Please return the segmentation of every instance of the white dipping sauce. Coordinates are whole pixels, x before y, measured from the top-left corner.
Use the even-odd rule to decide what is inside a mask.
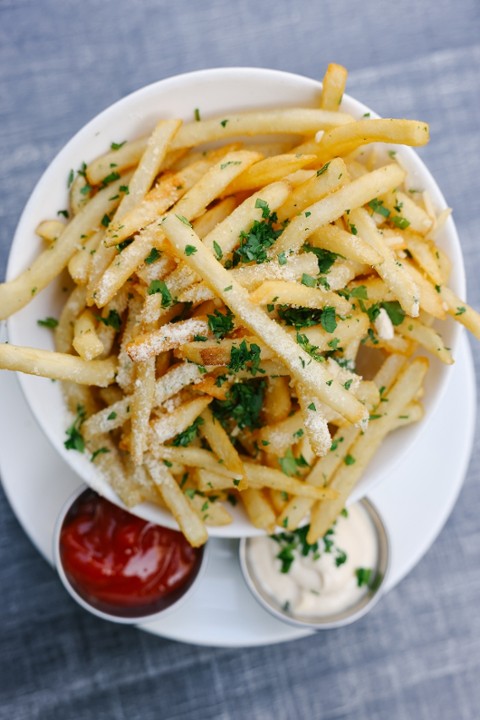
[[[321,617],[344,610],[356,604],[369,590],[368,583],[374,579],[378,561],[378,544],[376,532],[368,513],[359,502],[348,508],[348,516],[340,515],[333,528],[333,533],[327,537],[334,542],[330,552],[326,552],[323,539],[318,542],[318,552],[309,552],[307,556],[303,556],[301,542],[292,552],[294,558],[287,573],[281,571],[282,561],[277,557],[286,542],[278,542],[270,537],[252,537],[248,544],[248,562],[258,583],[277,605],[295,616]],[[356,572],[360,569],[371,570],[369,581],[360,584]],[[347,556],[345,561],[337,565],[337,558],[342,558],[342,551]]]

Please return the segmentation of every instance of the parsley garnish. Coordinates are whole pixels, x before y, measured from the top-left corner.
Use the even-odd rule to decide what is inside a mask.
[[[110,148],[111,146],[111,150],[115,151],[120,149],[126,142],[127,141],[124,141],[120,143],[112,142]]]
[[[100,447],[92,453],[90,460],[93,463],[100,454],[105,454],[110,452],[109,448],[104,447]]]
[[[85,449],[85,442],[80,430],[83,423],[86,418],[86,413],[85,408],[81,405],[77,405],[77,414],[75,419],[71,425],[66,431],[67,439],[64,443],[65,448],[77,451],[83,453]]]
[[[252,343],[249,349],[246,341],[243,339],[239,346],[232,346],[230,361],[227,368],[233,372],[236,372],[247,368],[247,364],[249,364],[249,369],[252,375],[258,374],[256,372],[261,372],[259,368],[260,362],[260,348],[257,344]]]
[[[352,455],[348,454],[347,454],[344,459],[344,461],[345,465],[349,466],[353,465],[356,461],[356,460]]]
[[[297,459],[293,454],[293,453],[290,447],[285,454],[283,458],[279,458],[279,462],[282,472],[289,476],[298,475],[298,467],[304,467],[309,466],[301,454]]]
[[[213,315],[207,315],[208,323],[210,331],[214,334],[217,339],[223,339],[227,334],[233,330],[234,326],[233,320],[234,316],[228,307],[225,315],[218,310],[215,310]]]
[[[111,220],[108,214],[104,214],[103,218],[101,219],[101,223],[103,227],[107,228],[110,224]]]
[[[117,418],[117,413],[114,411],[113,411],[108,415],[107,420],[113,420]]]
[[[186,245],[185,248],[185,254],[186,256],[190,256],[197,252],[197,248],[194,246],[190,245]]]
[[[316,173],[317,177],[322,175],[322,174],[326,172],[330,164],[330,162],[328,162],[322,166]]]
[[[101,182],[104,187],[108,185],[116,180],[120,179],[120,175],[117,171],[112,171],[110,174],[103,178]]]
[[[389,209],[385,207],[383,201],[377,198],[373,198],[367,205],[376,213],[386,218],[388,218],[391,214]]]
[[[323,274],[328,273],[338,256],[338,255],[334,253],[324,249],[315,247],[308,244],[303,245],[303,250],[307,252],[311,252],[315,254],[318,262],[319,272]]]
[[[121,326],[121,318],[119,314],[115,309],[111,309],[107,317],[98,316],[98,320],[105,325],[113,328],[117,331],[119,331]]]
[[[153,247],[148,255],[145,257],[144,262],[147,264],[151,264],[160,258],[161,254],[159,250],[157,248]]]
[[[252,430],[261,427],[260,415],[262,408],[264,395],[267,381],[263,380],[249,381],[233,384],[227,393],[226,400],[222,401],[215,399],[210,406],[214,415],[221,423],[224,428],[228,430],[231,423],[234,422],[241,429],[248,428]]]
[[[150,284],[147,291],[149,295],[160,293],[162,297],[161,305],[163,309],[169,307],[173,304],[173,299],[171,294],[164,280],[153,280]]]
[[[304,327],[308,327],[320,324],[322,313],[322,309],[298,308],[294,308],[286,305],[278,306],[278,316],[284,321],[286,325],[293,326],[299,329]],[[274,307],[272,304],[272,311]]]
[[[270,214],[268,204],[257,197],[255,207],[262,209],[262,221],[254,221],[248,233],[242,231],[240,234],[240,245],[234,252],[234,264],[238,264],[238,262],[255,262],[259,265],[268,259],[266,250],[273,245],[282,232],[282,229],[276,230],[273,225],[277,222],[277,217],[275,213]]]
[[[172,442],[173,445],[179,447],[177,446],[185,447],[189,445],[195,438],[197,436],[199,427],[205,423],[202,417],[198,417],[193,423],[182,432],[175,437]]]
[[[321,322],[322,327],[324,328],[326,332],[330,333],[334,332],[337,326],[336,315],[335,308],[331,306],[325,306],[322,311]]]
[[[201,119],[199,108],[195,108],[194,111],[194,118],[196,122],[199,122]]]
[[[54,318],[49,316],[44,319],[41,319],[37,320],[37,325],[38,325],[42,327],[47,327],[53,329],[57,327],[58,325],[58,320]]]
[[[213,248],[216,259],[219,261],[223,258],[223,253],[221,248],[219,244],[215,241],[213,243]]]
[[[398,215],[397,216],[393,216],[391,217],[391,221],[394,225],[400,229],[405,229],[409,227],[410,223],[407,219]]]
[[[369,585],[371,579],[372,573],[372,569],[359,567],[355,571],[355,575],[357,579],[357,583],[358,587],[362,587],[364,585]]]
[[[176,214],[176,216],[181,222],[189,227],[192,227],[191,223],[189,221],[185,216]]]
[[[225,128],[226,126],[229,121],[228,119],[223,119],[225,120],[220,121],[220,125]]]

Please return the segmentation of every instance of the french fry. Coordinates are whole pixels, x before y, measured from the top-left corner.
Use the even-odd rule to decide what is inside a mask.
[[[26,305],[30,300],[50,283],[65,268],[80,242],[81,236],[87,234],[100,225],[102,218],[109,214],[116,206],[117,200],[111,200],[112,194],[119,190],[120,179],[102,190],[72,219],[54,245],[50,246],[37,257],[28,268],[13,280],[0,284],[0,319],[5,319]]]
[[[119,174],[137,165],[141,158],[147,146],[148,137],[144,137],[136,140],[125,142],[119,148],[100,156],[88,164],[85,171],[88,181],[93,185],[100,184],[103,179],[111,172],[113,166]]]
[[[320,108],[327,110],[334,111],[338,110],[342,100],[345,89],[348,71],[342,66],[331,62],[328,66],[322,82],[322,90],[320,100]]]
[[[225,430],[213,416],[208,406],[203,412],[201,416],[203,423],[200,427],[200,433],[206,440],[221,462],[238,477],[244,477],[245,475],[243,464],[238,453]],[[241,481],[237,488],[241,490],[248,486],[245,481]]]
[[[340,296],[335,293],[318,288],[311,287],[291,281],[277,280],[270,280],[265,282],[249,295],[250,301],[261,306],[274,302],[278,304],[287,304],[295,307],[316,308],[323,308],[327,306],[334,307],[337,313],[341,315],[347,315],[351,309],[350,303]]]
[[[56,219],[52,220],[46,220],[39,223],[36,228],[35,231],[36,234],[48,243],[52,243],[58,239],[65,229],[65,223],[59,220]]]
[[[104,347],[97,334],[95,320],[92,312],[88,309],[83,311],[81,315],[75,320],[74,327],[74,335],[72,345],[81,357],[85,360],[93,360],[104,352]]]
[[[314,175],[296,186],[287,199],[279,209],[277,213],[279,222],[281,223],[300,213],[312,204],[318,201],[330,193],[345,185],[349,182],[349,175],[344,161],[340,158],[336,158],[315,172]]]
[[[165,503],[171,512],[178,524],[181,530],[189,542],[194,548],[203,545],[208,538],[208,534],[203,523],[200,514],[188,500],[166,467],[156,462],[151,458],[147,456],[145,462],[153,481],[157,487]]]
[[[249,487],[241,493],[241,498],[248,516],[253,526],[266,531],[268,533],[273,533],[276,522],[276,515],[271,505],[262,490],[260,490]]]
[[[253,165],[239,176],[236,180],[231,183],[225,192],[228,195],[252,190],[280,180],[290,173],[294,172],[316,162],[316,155],[303,155],[296,153],[294,154],[285,154],[263,159]]]
[[[308,216],[306,211],[299,216],[294,217],[284,231],[275,245],[275,254],[285,252],[289,254],[296,252],[315,230],[339,218],[347,211],[362,206],[387,191],[399,185],[404,179],[405,173],[398,165],[390,164],[378,169],[355,180],[308,207]]]
[[[306,135],[315,133],[321,128],[327,128],[352,122],[352,118],[348,114],[308,108],[294,108],[290,109],[254,112],[232,115],[228,114],[223,117],[184,124],[171,144],[171,149],[176,149],[193,146],[217,140],[230,138],[241,135],[291,133],[295,135]]]
[[[428,143],[429,137],[429,129],[426,123],[413,120],[395,119],[363,119],[326,131],[318,144],[317,155],[324,161],[337,156],[344,156],[362,145],[373,142],[395,143],[416,146],[422,146]]]
[[[0,369],[8,369],[58,380],[65,380],[81,384],[104,387],[110,384],[114,381],[117,362],[114,358],[88,361],[72,355],[27,347],[23,347],[5,343],[0,345]]]
[[[132,460],[135,465],[141,465],[143,460],[143,455],[147,448],[148,444],[148,424],[154,402],[155,392],[155,359],[151,358],[145,362],[136,364],[136,372],[135,389],[132,400],[131,409],[131,419],[132,439],[130,448],[130,452]]]
[[[173,438],[186,430],[198,418],[212,400],[208,397],[200,397],[180,405],[173,413],[166,414],[160,417],[152,423],[152,438],[156,442],[162,443]]]

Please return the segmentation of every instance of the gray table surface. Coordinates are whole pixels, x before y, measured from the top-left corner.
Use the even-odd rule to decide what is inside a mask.
[[[300,2],[289,0],[205,0],[201,2],[153,0],[0,0],[0,278],[4,273],[12,235],[23,206],[42,171],[73,133],[107,105],[138,87],[178,72],[223,65],[246,65],[278,68],[320,78],[329,60],[340,62],[350,68],[348,91],[385,116],[417,117],[431,123],[432,142],[421,154],[433,172],[454,211],[466,261],[470,302],[480,308],[479,178],[480,138],[480,6],[477,0],[406,0],[400,3],[339,0]],[[153,719],[350,719],[467,720],[480,717],[480,473],[480,443],[477,439],[463,492],[443,532],[421,563],[369,616],[354,626],[282,645],[242,650],[201,648],[168,641],[131,629],[119,628],[97,620],[80,610],[65,594],[53,572],[28,541],[0,490],[0,718]],[[477,344],[474,353],[478,377],[480,352]]]

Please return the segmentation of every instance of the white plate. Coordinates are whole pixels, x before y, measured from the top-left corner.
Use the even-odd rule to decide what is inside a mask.
[[[404,577],[420,559],[437,536],[453,507],[462,484],[473,442],[475,421],[476,393],[473,365],[468,343],[462,335],[450,384],[440,406],[423,434],[422,440],[382,485],[369,495],[382,515],[390,535],[392,550],[392,565],[385,589],[390,589]],[[54,450],[39,428],[26,403],[14,375],[0,372],[0,395],[3,409],[0,418],[0,466],[4,488],[13,509],[29,537],[48,561],[52,564],[52,539],[56,518],[67,498],[79,484],[79,478]],[[270,644],[299,638],[310,633],[278,621],[261,608],[247,590],[240,572],[237,556],[238,541],[231,539],[212,539],[209,564],[205,574],[191,598],[177,611],[172,612],[167,618],[139,626],[144,630],[163,637],[201,645],[236,647]],[[462,422],[447,422],[448,418],[462,416]]]
[[[300,105],[317,107],[321,85],[316,81],[293,74],[263,69],[243,68],[226,68],[186,74],[155,83],[139,90],[111,106],[79,131],[53,161],[40,180],[24,210],[16,232],[6,275],[11,278],[28,266],[37,254],[39,243],[34,231],[38,223],[47,217],[55,217],[58,210],[67,204],[66,181],[71,168],[76,168],[107,149],[111,142],[139,136],[149,131],[159,117],[179,117],[192,120],[194,107],[200,108],[203,117],[250,108]],[[99,492],[118,504],[119,500],[96,467],[85,455],[64,449],[65,429],[68,425],[60,385],[47,379],[23,375],[20,381],[31,408],[53,445],[75,472]],[[360,480],[349,502],[362,497],[392,472],[405,453],[421,438],[449,382],[450,369],[433,358],[426,382],[424,400],[426,415],[422,423],[412,425],[388,437],[371,463],[368,474]],[[53,349],[52,332],[37,326],[37,319],[49,316],[57,317],[62,295],[62,282],[54,283],[38,294],[28,306],[11,317],[8,324],[10,341],[15,344]],[[408,171],[409,187],[428,189],[437,211],[446,207],[445,201],[433,178],[413,150],[406,147],[396,147],[398,157]],[[438,235],[439,245],[447,251],[454,264],[450,284],[460,297],[464,295],[464,272],[460,246],[453,222],[450,217]],[[232,524],[210,529],[213,536],[236,537],[258,533],[237,506]],[[135,513],[157,523],[174,526],[173,517],[148,503],[135,507]],[[458,325],[449,318],[442,327],[442,335],[455,356],[459,332]],[[358,117],[368,112],[374,115],[367,107],[345,95],[341,109]]]

